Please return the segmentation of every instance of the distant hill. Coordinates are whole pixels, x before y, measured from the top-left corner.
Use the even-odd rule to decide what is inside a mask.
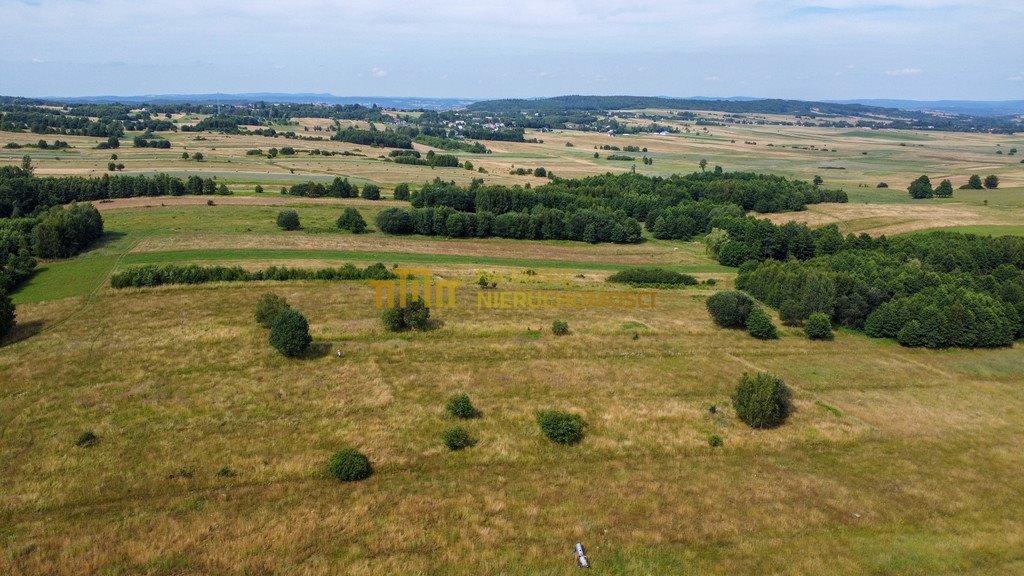
[[[483,101],[470,104],[467,108],[472,111],[500,113],[528,111],[546,113],[564,113],[570,111],[592,111],[625,110],[652,108],[679,110],[717,111],[735,113],[752,113],[798,115],[846,115],[850,116],[879,115],[898,115],[899,111],[895,109],[864,105],[777,99],[753,99],[739,98],[721,99],[650,97],[644,96],[589,96],[571,95],[536,99],[511,99]]]
[[[890,99],[858,99],[856,100],[847,100],[829,101],[840,104],[859,104],[908,110],[941,112],[979,116],[1000,116],[1024,114],[1024,100],[992,101],[951,100],[925,101]]]
[[[201,103],[244,104],[257,102],[290,104],[295,103],[330,104],[334,105],[357,104],[368,106],[376,105],[381,107],[405,110],[421,109],[436,110],[445,110],[463,107],[474,101],[470,99],[406,97],[339,96],[323,93],[242,93],[236,94],[210,93],[208,94],[173,94],[130,96],[112,96],[53,97],[41,98],[41,100],[69,103],[117,103],[132,104]]]

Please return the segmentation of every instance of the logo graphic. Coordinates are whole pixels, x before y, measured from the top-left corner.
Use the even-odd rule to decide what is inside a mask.
[[[456,308],[455,288],[461,284],[457,281],[440,279],[434,281],[431,270],[426,268],[409,268],[401,267],[392,270],[398,277],[397,282],[392,280],[372,280],[368,283],[375,288],[375,305],[377,309],[396,307],[405,308],[411,300],[421,299],[426,307],[445,307]]]

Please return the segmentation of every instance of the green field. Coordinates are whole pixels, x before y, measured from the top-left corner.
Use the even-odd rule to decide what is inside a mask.
[[[433,179],[541,186],[545,179],[508,174],[511,167],[542,167],[567,177],[630,169],[630,163],[593,160],[594,145],[647,146],[656,163],[635,170],[659,175],[697,170],[697,161],[808,179],[816,174],[850,194],[850,202],[769,217],[839,225],[844,232],[899,233],[942,228],[985,234],[1024,234],[1024,165],[993,150],[1024,145],[1020,136],[835,130],[809,127],[710,127],[711,135],[622,136],[566,131],[527,133],[543,144],[487,142],[494,154],[470,157],[488,173],[388,164],[379,151],[338,142],[286,142],[300,149],[358,150],[363,156],[248,157],[244,150],[282,145],[282,140],[253,136],[171,134],[171,151],[121,149],[127,173],[214,174],[236,193],[231,197],[131,199],[101,204],[105,239],[75,258],[42,262],[35,276],[14,294],[19,323],[0,349],[0,573],[13,575],[574,574],[572,545],[583,541],[598,574],[793,574],[1008,575],[1024,573],[1024,452],[1024,348],[932,351],[839,329],[833,342],[809,341],[800,329],[780,326],[781,340],[763,341],[713,325],[704,305],[708,296],[733,284],[736,270],[718,265],[697,242],[655,240],[629,245],[383,235],[373,229],[376,213],[392,203],[306,200],[278,195],[279,186],[340,176],[385,186]],[[108,277],[132,265],[163,264],[324,267],[349,263],[422,264],[438,277],[460,282],[457,308],[434,308],[434,331],[385,333],[371,287],[359,281],[240,282],[116,290]],[[632,289],[604,282],[614,270],[656,265],[718,283],[655,291],[657,305],[649,308],[489,309],[478,306],[480,274],[495,279],[499,291]],[[775,372],[793,388],[796,410],[784,427],[752,430],[736,419],[730,396],[743,372]],[[276,354],[252,316],[256,300],[267,291],[280,295],[310,319],[313,352],[294,360]],[[93,149],[96,139],[69,136],[71,151],[32,154],[39,174],[103,174],[109,152]],[[971,173],[1000,175],[998,190],[957,191],[951,200],[910,201],[905,185],[922,172],[962,184]],[[582,443],[566,448],[543,438],[534,413],[548,407],[578,412],[589,423]],[[462,423],[479,441],[470,449],[449,453],[440,432],[457,423],[443,411],[446,399],[461,391],[470,395],[483,417]],[[363,482],[340,484],[326,474],[329,455],[349,445],[370,457],[375,474]],[[356,206],[371,227],[357,236],[334,227],[345,206]],[[298,210],[303,229],[284,233],[273,221],[284,207]],[[74,446],[86,430],[101,438],[92,449]],[[33,141],[30,134],[0,133],[0,143]],[[202,164],[179,159],[184,147],[207,156]],[[24,150],[0,150],[0,162],[18,163]],[[568,321],[569,336],[551,334],[555,319]],[[709,435],[722,436],[721,448],[709,446]]]

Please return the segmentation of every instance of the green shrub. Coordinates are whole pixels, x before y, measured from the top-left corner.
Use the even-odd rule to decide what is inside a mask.
[[[544,434],[552,441],[563,444],[574,444],[580,442],[583,438],[586,424],[581,416],[558,410],[543,410],[536,413],[537,422]]]
[[[552,322],[552,334],[560,336],[569,334],[569,327],[566,321],[557,319]]]
[[[754,428],[771,428],[781,425],[787,418],[791,410],[791,394],[783,380],[771,374],[762,372],[752,376],[744,372],[734,394],[733,402],[737,415],[742,421]]]
[[[774,339],[778,338],[777,330],[768,313],[761,306],[755,306],[748,316],[747,323],[747,327],[748,333],[756,338],[764,340]]]
[[[396,332],[412,329],[422,331],[428,330],[430,326],[429,316],[430,310],[421,299],[413,299],[403,308],[398,307],[385,309],[381,317],[383,326],[387,331]]]
[[[357,209],[352,207],[347,207],[337,221],[336,224],[338,228],[348,230],[358,235],[366,230],[367,224]]]
[[[469,419],[478,417],[480,413],[475,407],[467,394],[459,394],[450,398],[446,404],[446,411],[453,417],[464,419]]]
[[[369,459],[359,451],[353,448],[346,448],[331,456],[328,465],[328,470],[332,477],[340,481],[348,482],[361,480],[369,477],[373,472]]]
[[[477,442],[464,428],[458,427],[454,427],[446,429],[442,433],[442,439],[446,447],[452,451],[456,451],[473,446]]]
[[[234,477],[238,474],[229,467],[225,466],[218,470],[215,476],[222,477]]]
[[[715,294],[708,298],[706,305],[709,312],[717,325],[724,328],[742,328],[746,326],[748,317],[754,307],[754,301],[744,293],[736,291],[723,291]]]
[[[0,339],[4,338],[13,328],[16,323],[16,317],[15,306],[9,296],[2,290],[0,290]]]
[[[717,447],[721,447],[724,443],[724,442],[721,436],[716,434],[712,434],[708,436],[708,445],[714,448]]]
[[[299,312],[289,308],[278,313],[271,322],[271,328],[269,338],[270,344],[282,354],[288,357],[295,357],[307,350],[312,340],[306,318]]]
[[[799,326],[803,318],[804,310],[802,304],[794,299],[786,299],[779,307],[779,313],[782,323],[787,326]]]
[[[292,231],[300,228],[300,222],[298,214],[295,210],[284,210],[279,212],[276,222],[278,227],[282,228],[283,230]]]
[[[830,318],[824,313],[817,312],[810,315],[804,327],[804,331],[808,337],[813,340],[832,340],[834,337]]]
[[[284,298],[276,294],[267,292],[261,295],[257,303],[254,314],[256,320],[258,324],[265,328],[270,328],[273,320],[281,312],[290,308],[290,306]]]
[[[394,200],[408,200],[410,196],[410,191],[408,183],[400,183],[395,187],[394,192]]]
[[[363,199],[374,200],[379,200],[381,197],[380,193],[380,189],[377,185],[373,184],[365,184],[360,194]]]
[[[91,431],[86,431],[81,434],[75,442],[75,446],[80,447],[84,447],[88,448],[97,445],[99,442],[99,437]]]

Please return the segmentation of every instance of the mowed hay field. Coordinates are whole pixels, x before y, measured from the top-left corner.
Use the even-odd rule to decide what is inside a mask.
[[[646,145],[656,163],[635,168],[647,175],[694,171],[702,157],[729,170],[752,170],[810,179],[815,173],[849,192],[851,201],[768,218],[838,225],[843,232],[896,234],[945,227],[995,234],[1024,234],[1024,165],[1004,151],[1024,145],[1021,136],[729,126],[689,134],[616,137],[578,132],[529,133],[543,144],[485,142],[492,155],[458,154],[489,173],[382,163],[386,149],[248,136],[170,134],[171,150],[138,149],[94,150],[96,138],[63,137],[75,147],[64,152],[0,149],[0,163],[17,163],[29,153],[39,175],[102,174],[113,151],[129,173],[214,174],[234,196],[128,199],[96,204],[105,220],[105,238],[78,258],[42,262],[38,273],[14,295],[19,324],[0,350],[0,574],[58,575],[574,574],[573,543],[584,542],[596,574],[1024,574],[1024,352],[1020,349],[927,351],[840,331],[833,342],[810,342],[799,329],[781,328],[781,340],[766,343],[713,325],[704,307],[707,296],[732,285],[735,273],[707,258],[700,243],[648,239],[639,245],[386,236],[375,231],[374,216],[389,205],[394,184],[434,179],[541,186],[546,179],[507,174],[511,167],[543,167],[567,177],[630,169],[632,164],[593,158],[594,145]],[[433,310],[441,326],[427,333],[385,333],[371,287],[361,282],[231,283],[121,290],[108,286],[113,271],[140,264],[363,266],[375,262],[429,267],[437,277],[460,280],[458,308]],[[638,265],[658,265],[719,283],[657,292],[655,308],[479,310],[475,281],[485,271],[505,290],[624,288],[603,282],[612,271]],[[729,398],[742,373],[762,370],[780,375],[794,390],[796,411],[782,428],[752,431],[736,419]],[[293,361],[276,354],[252,316],[255,301],[267,290],[281,295],[310,319],[315,352]],[[337,176],[383,185],[387,200],[305,199],[279,195],[279,187]],[[1000,175],[999,190],[957,191],[951,200],[911,201],[904,188],[921,173],[962,184],[971,173]],[[576,412],[589,423],[583,443],[566,448],[546,440],[535,423],[535,412],[548,407]],[[376,471],[368,480],[344,485],[327,477],[327,458],[346,445],[365,451]],[[458,423],[444,413],[445,400],[465,391],[484,416]],[[345,206],[355,206],[371,226],[368,234],[352,235],[333,226]],[[463,424],[479,443],[454,454],[440,442],[443,429]],[[304,229],[283,233],[273,219],[285,207],[298,210]],[[294,146],[300,154],[272,159],[245,155],[246,149]],[[35,143],[39,135],[0,133],[0,142]],[[572,334],[557,338],[549,330],[554,319],[568,320]],[[95,448],[74,446],[86,430],[101,437]],[[314,147],[365,156],[309,156]],[[179,158],[185,149],[207,157],[200,163]],[[707,445],[711,433],[725,439],[720,449]]]
[[[0,351],[5,381],[2,430],[4,574],[70,574],[571,573],[573,543],[584,541],[597,572],[709,574],[766,573],[1016,574],[1024,568],[1022,510],[1024,455],[1016,447],[1024,438],[1020,350],[921,352],[843,332],[831,343],[809,342],[796,330],[784,329],[781,341],[763,342],[712,326],[702,304],[710,289],[659,290],[653,310],[479,310],[473,268],[436,267],[436,276],[465,281],[457,309],[434,310],[443,325],[436,331],[395,336],[381,331],[371,288],[361,283],[316,282],[214,285],[118,291],[103,287],[89,305],[69,318],[60,302],[18,307],[23,325],[43,330]],[[728,397],[742,372],[769,369],[793,386],[797,410],[785,427],[753,432],[734,418]],[[258,295],[269,290],[283,296],[310,318],[318,355],[290,361],[274,353],[250,314]],[[467,391],[484,415],[465,424],[480,443],[458,454],[444,450],[438,435],[454,423],[443,411],[446,398]],[[576,447],[557,446],[542,437],[532,414],[550,406],[578,412],[589,422],[586,439]],[[357,446],[372,458],[376,474],[364,482],[340,484],[326,476],[327,456],[344,446]],[[504,289],[604,287],[598,272],[536,282],[511,268],[498,273]],[[76,448],[73,441],[86,429],[102,438],[95,448]],[[573,334],[555,338],[548,328],[555,317],[567,319]],[[706,442],[711,433],[723,435],[725,446],[714,450]],[[225,466],[236,476],[216,475]]]

